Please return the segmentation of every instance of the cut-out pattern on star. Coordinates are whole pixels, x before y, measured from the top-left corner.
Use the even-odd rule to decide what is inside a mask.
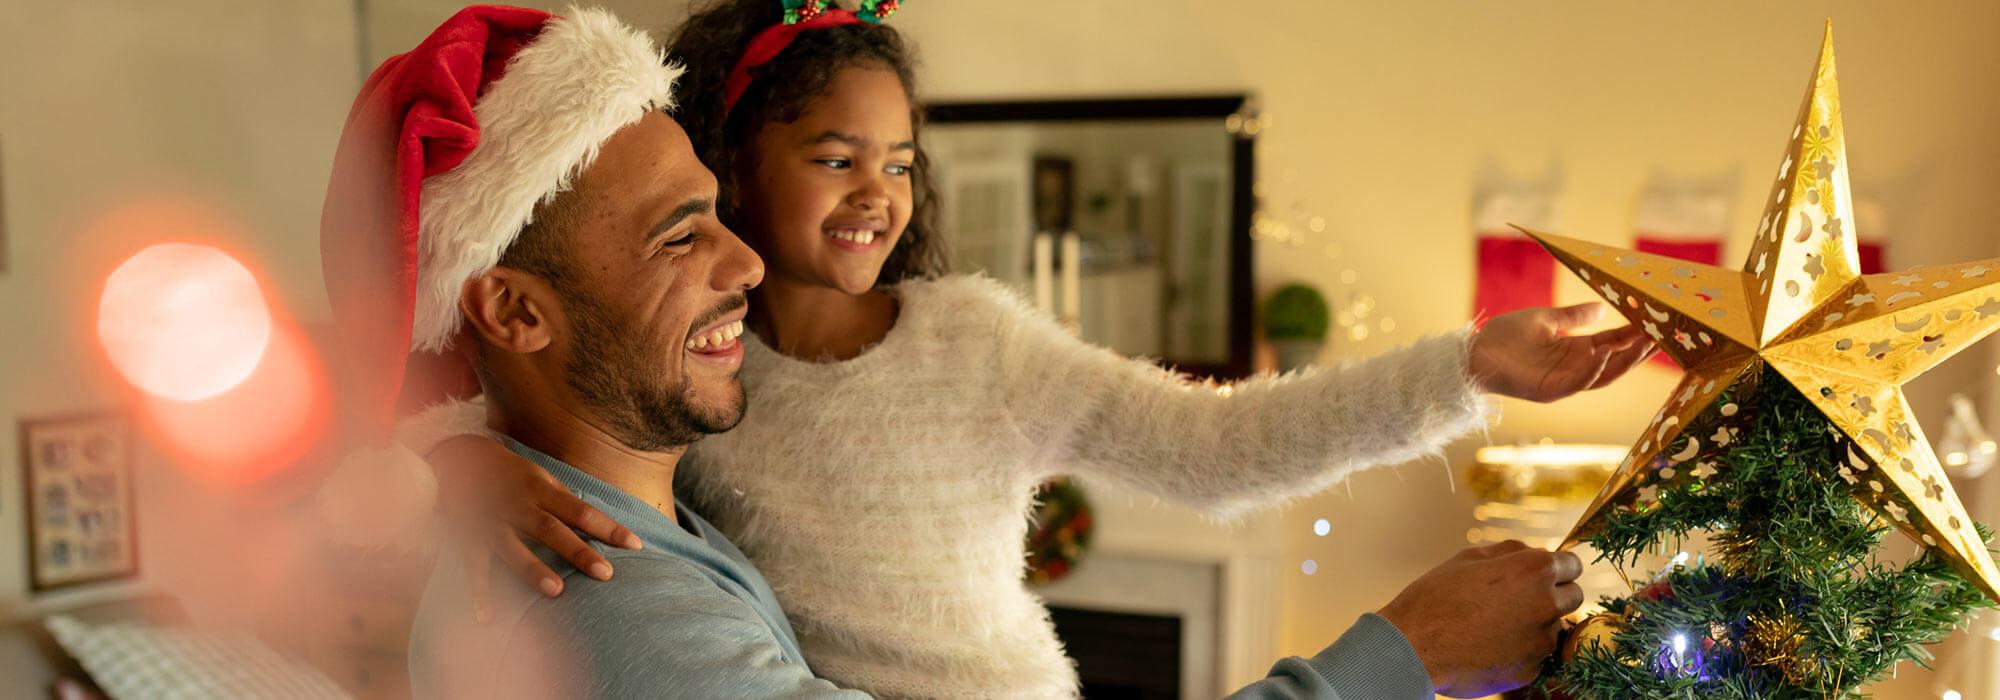
[[[1768,365],[1826,416],[1846,461],[1838,472],[1860,500],[1924,545],[1938,552],[1990,597],[2000,602],[2000,573],[1953,490],[1902,392],[1902,385],[2000,328],[2000,259],[1860,276],[1844,150],[1830,26],[1767,210],[1741,272],[1525,230],[1687,369],[1683,379],[1565,541],[1567,546],[1598,528],[1608,508],[1650,504],[1669,481],[1712,478],[1720,455],[1756,412],[1747,402],[1754,399]]]

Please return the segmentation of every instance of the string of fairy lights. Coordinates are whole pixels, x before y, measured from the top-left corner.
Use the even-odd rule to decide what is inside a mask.
[[[1345,245],[1328,231],[1328,220],[1307,200],[1295,197],[1280,211],[1266,206],[1269,189],[1260,181],[1252,187],[1256,205],[1253,212],[1249,235],[1253,241],[1268,245],[1279,245],[1303,251],[1319,251],[1328,260],[1339,264],[1345,252]],[[1342,266],[1335,275],[1339,288],[1328,296],[1332,328],[1327,341],[1366,341],[1371,335],[1394,333],[1399,325],[1395,319],[1384,314],[1377,299],[1359,289],[1360,274],[1354,267]],[[1270,113],[1253,110],[1226,117],[1225,129],[1235,137],[1247,139],[1271,131]],[[1297,183],[1297,172],[1288,169],[1281,172],[1281,182],[1288,186]]]

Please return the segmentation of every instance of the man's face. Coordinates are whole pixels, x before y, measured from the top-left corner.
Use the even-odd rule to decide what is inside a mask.
[[[716,180],[696,158],[685,132],[670,117],[654,112],[605,141],[596,160],[574,183],[574,219],[564,232],[565,274],[554,283],[567,332],[559,322],[554,349],[562,359],[566,380],[607,431],[631,448],[650,451],[691,443],[703,435],[730,430],[742,417],[744,396],[736,375],[744,353],[739,339],[747,306],[745,292],[762,280],[762,261],[715,217]]]

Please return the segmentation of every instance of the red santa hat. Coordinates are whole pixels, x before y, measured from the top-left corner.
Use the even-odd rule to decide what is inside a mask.
[[[321,227],[323,274],[349,372],[351,407],[372,442],[389,438],[399,404],[414,407],[444,396],[405,381],[412,359],[443,356],[462,325],[457,303],[463,283],[491,269],[534,215],[537,205],[565,191],[610,136],[652,111],[670,108],[679,67],[669,65],[654,41],[601,10],[572,8],[564,17],[517,7],[473,5],[450,17],[413,50],[386,60],[365,82],[346,120],[334,164]],[[386,465],[415,455],[349,456]],[[340,467],[334,478],[369,472]],[[397,491],[376,482],[371,492]]]
[[[510,6],[473,6],[454,14],[412,51],[386,60],[365,82],[343,130],[321,224],[323,272],[343,344],[370,386],[358,387],[363,414],[382,429],[392,425],[408,353],[445,351],[461,326],[457,303],[462,283],[491,269],[542,204],[564,190],[610,136],[650,111],[671,107],[673,83],[679,72],[649,38],[601,10],[573,10],[565,17]]]

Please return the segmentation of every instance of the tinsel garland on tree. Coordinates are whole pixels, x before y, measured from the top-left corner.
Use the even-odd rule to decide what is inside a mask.
[[[1993,605],[1980,590],[1929,549],[1901,567],[1879,560],[1884,536],[1893,529],[1853,496],[1854,483],[1844,478],[1836,432],[1822,413],[1768,367],[1757,398],[1724,395],[1714,404],[1756,406],[1755,421],[1714,458],[1721,466],[1715,475],[1660,488],[1652,504],[1608,510],[1603,527],[1584,540],[1621,569],[1635,565],[1643,554],[1677,551],[1691,532],[1709,531],[1713,550],[1698,561],[1672,569],[1638,595],[1605,599],[1605,612],[1589,621],[1568,662],[1551,662],[1536,685],[1551,695],[1596,698],[1838,698],[1884,676],[1900,661],[1926,662],[1931,656],[1924,648],[1963,626],[1971,612]]]

